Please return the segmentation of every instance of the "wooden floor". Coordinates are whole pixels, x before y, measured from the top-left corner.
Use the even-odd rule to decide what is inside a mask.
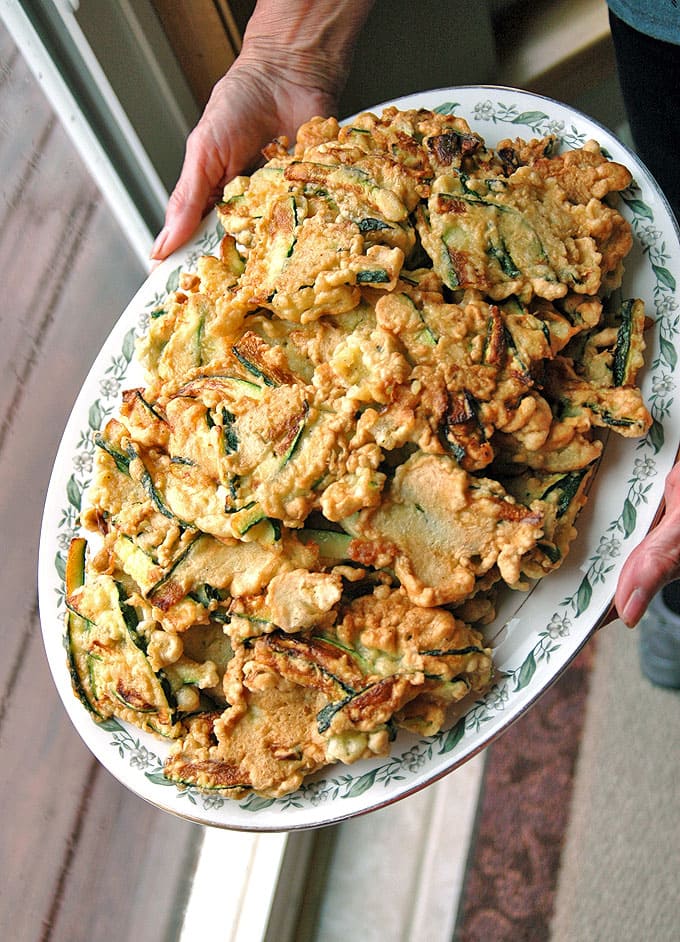
[[[98,765],[77,736],[58,698],[44,656],[37,609],[36,569],[42,506],[56,449],[74,397],[102,341],[146,275],[39,88],[0,22],[0,267],[3,284],[0,325],[0,526],[4,547],[0,592],[4,601],[0,632],[3,654],[0,660],[0,794],[3,800],[0,839],[0,939],[21,942],[88,942],[141,939],[162,942],[175,940],[201,829],[156,810],[126,791]]]

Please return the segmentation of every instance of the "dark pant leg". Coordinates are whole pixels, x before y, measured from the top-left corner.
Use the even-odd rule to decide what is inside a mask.
[[[680,220],[680,46],[649,37],[633,29],[610,12],[610,24],[615,48],[619,81],[636,150],[642,160],[656,179]]]

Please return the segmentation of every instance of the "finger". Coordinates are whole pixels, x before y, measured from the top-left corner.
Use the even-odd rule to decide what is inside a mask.
[[[214,154],[214,144],[199,125],[187,140],[186,153],[179,179],[169,199],[164,224],[154,243],[150,254],[152,259],[160,260],[166,258],[192,236],[207,210],[214,204],[224,173],[224,160]]]
[[[661,522],[642,542],[631,554],[620,575],[615,598],[616,607],[625,623],[632,627],[639,621],[653,597],[661,588],[680,574],[680,520],[677,511],[663,518]]]
[[[166,211],[165,222],[154,243],[150,255],[152,259],[163,260],[190,238],[200,222],[208,203],[211,188],[208,183],[194,167],[188,167],[182,174],[169,200]]]
[[[632,627],[639,621],[654,595],[667,583],[680,576],[680,463],[676,463],[666,478],[664,492],[664,514],[658,524],[632,553],[623,568],[619,578],[615,599],[616,607],[625,623]]]

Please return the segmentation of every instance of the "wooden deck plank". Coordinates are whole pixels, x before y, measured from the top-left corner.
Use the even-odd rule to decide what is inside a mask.
[[[37,282],[18,289],[23,293],[25,301],[15,305],[16,319],[2,325],[3,345],[0,354],[0,442],[0,456],[3,452],[9,428],[15,418],[19,403],[25,394],[30,377],[40,359],[55,320],[60,295],[70,276],[70,269],[98,204],[91,201],[72,208],[65,224],[50,231],[54,244],[60,248],[49,248],[53,258],[36,260],[36,269],[42,260],[40,273]],[[57,364],[49,363],[47,375]]]
[[[33,153],[33,172],[26,176],[22,199],[9,206],[4,216],[0,244],[0,263],[6,295],[13,303],[3,306],[0,323],[3,340],[0,356],[0,413],[2,417],[0,448],[15,407],[16,396],[25,382],[37,352],[44,342],[47,330],[75,257],[79,251],[93,212],[102,199],[93,184],[72,161],[72,147],[60,127],[47,126],[42,143],[42,154]],[[59,196],[55,196],[57,179]]]
[[[46,665],[36,617],[30,627],[30,634],[22,638],[22,657],[10,698],[5,702],[0,741],[3,759],[0,765],[0,792],[3,796],[3,826],[0,830],[0,864],[3,876],[0,882],[0,938],[38,942],[42,934],[42,923],[48,914],[53,888],[57,885],[70,840],[82,810],[81,805],[94,764],[69,722],[64,722],[64,713]]]

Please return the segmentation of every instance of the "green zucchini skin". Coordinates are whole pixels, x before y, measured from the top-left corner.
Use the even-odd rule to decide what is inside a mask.
[[[612,367],[613,382],[615,386],[625,386],[633,384],[638,370],[642,362],[642,352],[644,348],[644,340],[643,336],[645,324],[644,303],[639,300],[627,299],[621,306],[620,314],[621,323],[617,332],[617,338],[614,351]]]
[[[299,533],[300,540],[305,543],[312,543],[318,546],[321,559],[325,561],[340,562],[350,560],[350,545],[353,539],[348,533],[331,530],[316,529],[305,527]]]
[[[197,544],[201,544],[202,536],[197,536],[180,554],[175,560],[170,568],[162,577],[159,581],[155,583],[147,593],[147,597],[153,604],[162,606],[162,600],[168,587],[174,578],[175,580],[191,556],[195,555]]]
[[[253,501],[242,508],[235,512],[238,516],[237,521],[234,528],[239,536],[243,536],[255,526],[266,518],[264,511],[258,503]]]
[[[262,398],[263,392],[262,386],[249,380],[228,374],[203,374],[196,377],[177,391],[176,396],[193,398],[200,397],[204,389],[221,391],[226,399],[231,396],[238,398],[245,396],[258,400]]]
[[[575,498],[581,491],[585,478],[592,473],[592,468],[588,466],[577,471],[566,473],[560,476],[556,481],[552,482],[542,494],[541,499],[545,500],[552,493],[556,493],[557,501],[556,518],[561,518],[569,511]]]
[[[381,268],[377,268],[373,269],[368,269],[358,272],[356,279],[357,284],[367,284],[365,285],[387,283],[390,281],[390,277],[385,269]]]
[[[284,467],[292,458],[298,446],[307,424],[309,413],[309,404],[306,398],[303,402],[303,408],[298,419],[298,423],[290,442],[285,452],[282,457],[281,467]]]
[[[259,367],[243,353],[239,346],[235,344],[232,349],[233,354],[246,371],[256,378],[262,381],[264,384],[272,387],[278,385],[275,380]]]
[[[360,232],[364,233],[388,230],[392,228],[386,221],[370,217],[366,217],[358,220],[357,224]]]
[[[130,443],[127,450],[129,459],[129,473],[131,477],[138,479],[144,490],[157,511],[169,520],[176,522],[181,531],[194,529],[191,525],[180,519],[167,505],[160,492],[154,483],[150,473],[144,463],[139,450],[136,446]]]
[[[238,451],[239,443],[238,433],[235,426],[235,416],[226,407],[222,407],[222,442],[225,454],[227,456]]]
[[[88,630],[87,622],[73,609],[67,603],[65,646],[70,677],[74,693],[78,699],[85,707],[95,720],[101,721],[105,718],[96,705],[94,698],[90,698],[81,679],[76,653],[81,643],[82,638]],[[65,578],[65,589],[67,598],[85,583],[85,563],[87,547],[87,541],[83,538],[76,538],[71,541],[67,558]]]
[[[129,454],[125,454],[113,446],[101,433],[97,433],[94,438],[95,445],[103,450],[113,459],[118,470],[123,474],[130,477],[130,464],[131,458]]]

